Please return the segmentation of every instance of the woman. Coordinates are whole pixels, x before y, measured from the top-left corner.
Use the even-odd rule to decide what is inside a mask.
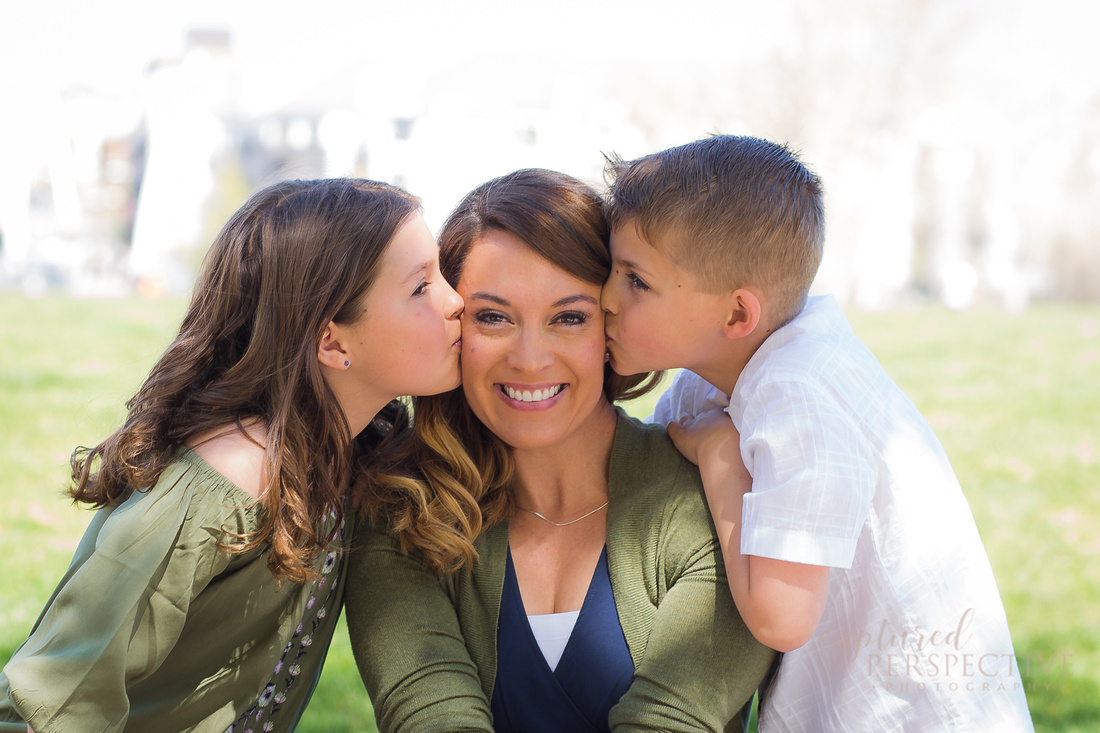
[[[345,515],[355,465],[373,461],[378,439],[405,420],[398,395],[439,393],[457,387],[461,301],[439,273],[437,248],[412,196],[385,183],[340,179],[278,183],[258,193],[229,220],[208,254],[178,335],[130,402],[125,424],[96,447],[73,455],[74,500],[98,508],[69,568],[26,641],[0,674],[0,731],[149,730],[178,731],[293,730],[315,686],[341,607],[351,522]]]
[[[418,443],[405,461],[420,468],[421,476],[380,478],[370,508],[390,531],[373,531],[352,558],[347,611],[353,647],[382,731],[737,730],[739,710],[749,701],[775,655],[748,634],[730,599],[697,471],[679,455],[661,428],[642,426],[611,405],[634,385],[607,369],[600,292],[609,271],[608,232],[599,196],[574,178],[532,169],[507,175],[474,189],[451,215],[441,234],[441,267],[467,303],[463,318],[462,391],[416,401]]]

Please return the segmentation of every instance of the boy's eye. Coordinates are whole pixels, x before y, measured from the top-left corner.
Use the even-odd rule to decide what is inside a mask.
[[[571,326],[578,325],[584,325],[588,320],[588,315],[582,312],[576,311],[570,311],[559,314],[553,321],[554,323]]]
[[[633,273],[628,273],[625,275],[631,287],[641,291],[648,291],[650,288],[643,280]]]

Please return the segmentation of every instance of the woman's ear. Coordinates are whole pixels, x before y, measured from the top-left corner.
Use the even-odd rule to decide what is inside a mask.
[[[343,329],[338,325],[330,321],[320,340],[318,348],[318,360],[321,364],[341,371],[347,369],[350,365],[350,357],[346,350],[342,341]]]
[[[740,288],[729,293],[727,315],[724,330],[726,337],[730,339],[738,339],[747,337],[754,333],[761,321],[763,308],[761,296],[752,288]]]

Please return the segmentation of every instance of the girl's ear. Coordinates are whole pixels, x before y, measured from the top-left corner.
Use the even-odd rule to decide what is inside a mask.
[[[754,333],[762,318],[762,301],[760,295],[751,288],[740,288],[730,293],[729,297],[726,321],[723,329],[727,338],[732,339],[744,338]]]
[[[340,326],[330,321],[320,340],[318,348],[318,360],[321,364],[341,371],[348,368],[350,358],[342,342],[343,330]]]

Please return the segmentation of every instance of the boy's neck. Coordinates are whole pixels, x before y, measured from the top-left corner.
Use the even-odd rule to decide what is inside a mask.
[[[729,340],[704,363],[687,367],[692,371],[717,388],[726,395],[731,395],[742,372],[756,352],[774,330],[771,326],[766,328],[762,325],[751,334],[739,339]]]

